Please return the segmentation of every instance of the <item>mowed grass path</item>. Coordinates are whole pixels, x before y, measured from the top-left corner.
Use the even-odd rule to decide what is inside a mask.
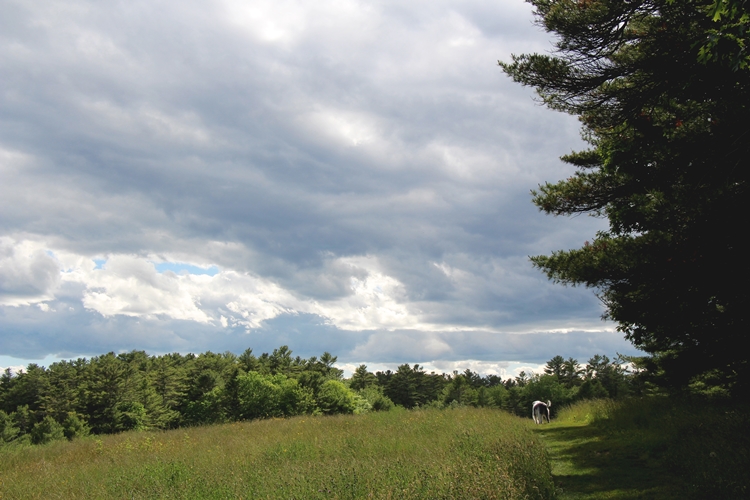
[[[553,423],[536,426],[529,424],[548,448],[558,498],[564,500],[615,499],[620,500],[643,499],[701,499],[716,498],[737,499],[748,498],[750,491],[750,434],[746,431],[750,421],[748,408],[716,403],[706,400],[674,400],[663,396],[619,401],[603,400],[585,401],[563,409]]]
[[[251,498],[315,499],[408,498],[419,499],[546,499],[555,496],[546,450],[525,421],[498,410],[464,408],[451,410],[397,411],[354,416],[304,417],[238,423],[165,432],[128,433],[17,449],[0,449],[0,498],[29,499],[39,498],[218,499]]]
[[[627,500],[636,499],[663,499],[682,498],[676,493],[680,488],[674,477],[667,476],[660,461],[649,457],[648,453],[639,450],[605,434],[599,429],[586,423],[562,423],[554,422],[549,425],[536,426],[535,431],[547,445],[552,465],[552,471],[557,491],[557,498],[563,500],[584,500],[607,499]]]

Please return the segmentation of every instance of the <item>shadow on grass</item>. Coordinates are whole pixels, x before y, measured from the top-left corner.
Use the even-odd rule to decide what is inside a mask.
[[[608,435],[598,428],[588,425],[553,424],[535,427],[535,431],[547,446],[551,458],[554,478],[559,499],[616,499],[620,500],[643,499],[668,499],[680,497],[678,482],[665,468],[661,458],[652,456],[655,450],[643,450],[627,442],[627,436]]]

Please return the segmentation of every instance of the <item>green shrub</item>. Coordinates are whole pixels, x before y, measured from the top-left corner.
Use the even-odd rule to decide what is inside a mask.
[[[115,415],[115,428],[118,432],[134,430],[137,431],[144,430],[148,427],[146,423],[147,415],[146,410],[143,404],[138,402],[124,402],[117,405]]]
[[[473,388],[465,376],[457,373],[443,390],[441,401],[444,405],[449,406],[452,404],[462,406],[477,406],[479,396],[477,390]]]
[[[584,381],[577,391],[576,398],[580,400],[608,398],[610,394],[598,379]]]
[[[213,424],[225,422],[226,418],[222,403],[223,393],[221,387],[216,387],[203,394],[196,400],[188,402],[183,413],[183,418],[187,424]]]
[[[382,388],[379,386],[369,386],[359,392],[359,394],[367,400],[371,406],[372,411],[389,411],[393,409],[395,405],[388,397],[384,395]]]
[[[372,410],[372,406],[368,400],[359,393],[354,394],[354,399],[355,407],[353,413],[359,415],[367,413]]]
[[[238,387],[237,392],[241,419],[247,419],[294,416],[312,412],[315,407],[315,403],[312,392],[309,388],[300,386],[296,380],[281,374],[271,375],[265,375],[255,372],[249,372],[238,377]]]
[[[4,443],[8,443],[13,441],[19,436],[20,430],[15,424],[11,416],[7,415],[4,411],[0,410],[0,444]]]
[[[506,406],[508,398],[508,391],[501,383],[492,387],[480,387],[478,390],[478,405],[483,407],[496,408],[503,408]]]
[[[321,387],[317,396],[317,405],[319,410],[325,414],[350,414],[354,412],[356,405],[355,398],[355,394],[341,382],[336,380],[327,380]]]
[[[19,435],[25,435],[30,433],[36,421],[34,413],[30,410],[28,405],[21,405],[16,408],[16,411],[11,413],[10,416],[14,426],[19,429]]]
[[[90,429],[86,422],[80,418],[75,412],[69,412],[62,424],[64,435],[68,440],[72,440],[76,438],[84,437],[90,434]]]
[[[312,413],[315,408],[315,401],[312,389],[299,385],[298,381],[292,378],[287,378],[283,375],[276,375],[274,379],[279,381],[277,383],[280,390],[279,400],[280,414],[285,417],[301,415]]]
[[[30,433],[32,444],[45,444],[52,441],[65,439],[63,427],[55,420],[51,416],[47,416],[39,422],[35,424]]]

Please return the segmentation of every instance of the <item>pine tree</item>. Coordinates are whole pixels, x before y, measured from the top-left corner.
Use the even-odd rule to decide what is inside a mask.
[[[376,377],[371,373],[367,371],[367,366],[363,364],[356,368],[350,380],[350,387],[355,390],[362,390],[377,383]]]
[[[555,55],[514,55],[512,63],[499,63],[516,82],[535,87],[543,102],[551,108],[579,116],[590,149],[565,155],[562,160],[579,168],[575,174],[564,181],[544,184],[534,193],[534,202],[544,212],[555,215],[588,214],[607,218],[610,226],[578,249],[554,251],[551,255],[533,257],[531,261],[556,282],[595,288],[606,307],[606,314],[634,345],[650,353],[664,375],[663,382],[682,387],[698,376],[741,392],[748,382],[750,372],[743,347],[748,330],[749,292],[744,284],[750,277],[750,263],[745,257],[745,230],[750,214],[748,187],[750,152],[750,71],[747,52],[750,3],[736,0],[532,0],[539,23],[557,36]]]

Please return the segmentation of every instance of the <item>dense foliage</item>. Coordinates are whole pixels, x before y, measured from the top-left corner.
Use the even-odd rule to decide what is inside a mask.
[[[749,219],[748,185],[750,142],[750,79],[749,52],[750,2],[743,0],[528,0],[534,5],[539,24],[558,37],[554,55],[514,55],[512,63],[499,63],[515,81],[534,87],[547,107],[579,116],[590,150],[571,153],[561,159],[579,169],[570,179],[546,184],[533,193],[535,205],[552,215],[589,214],[608,218],[609,228],[579,248],[532,258],[534,263],[556,282],[595,287],[607,309],[606,314],[635,345],[649,353],[665,384],[681,388],[693,382],[719,386],[741,393],[746,389],[750,373],[743,347],[748,330],[747,313],[750,309],[750,293],[742,284],[750,278],[750,267],[743,250],[744,229]]]
[[[409,409],[421,407],[439,408],[465,406],[499,408],[527,417],[533,400],[553,400],[553,409],[576,400],[600,397],[614,397],[643,392],[638,378],[624,368],[626,360],[619,358],[612,363],[606,356],[597,355],[583,368],[574,360],[556,356],[547,365],[546,373],[505,380],[496,375],[481,376],[470,370],[448,374],[427,373],[418,365],[401,364],[396,371],[369,373],[365,365],[359,366],[348,381],[343,379],[343,372],[333,366],[337,358],[328,353],[307,359],[295,357],[286,345],[257,357],[248,349],[242,355],[206,353],[201,354],[150,356],[141,351],[118,354],[110,353],[92,358],[54,363],[47,368],[32,364],[15,376],[9,369],[0,377],[0,444],[44,443],[89,434],[108,434],[131,430],[164,429],[247,420],[313,414],[331,415],[388,411],[397,405]]]
[[[294,358],[288,347],[284,346],[256,358],[250,348],[239,356],[230,353],[218,354],[207,352],[199,355],[175,353],[161,356],[150,356],[141,351],[119,354],[110,353],[92,358],[54,363],[47,368],[32,364],[15,376],[8,368],[0,378],[0,443],[19,441],[44,442],[64,436],[70,438],[92,432],[96,434],[114,433],[128,430],[161,429],[260,418],[290,416],[311,413],[351,413],[367,404],[362,397],[338,383],[344,373],[333,366],[337,358],[328,353],[308,359]]]

